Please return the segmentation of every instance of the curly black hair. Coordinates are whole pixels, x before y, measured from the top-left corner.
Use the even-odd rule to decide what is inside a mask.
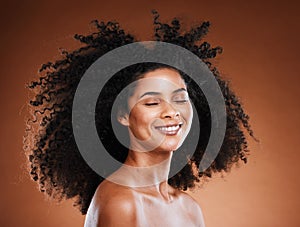
[[[63,59],[53,62],[49,62],[41,66],[38,79],[29,83],[27,87],[34,92],[34,96],[29,102],[30,117],[27,121],[27,125],[24,140],[24,147],[30,163],[30,174],[33,180],[38,182],[40,190],[50,196],[59,200],[75,198],[74,206],[78,206],[82,214],[86,213],[97,186],[105,179],[91,169],[85,162],[77,148],[73,134],[72,125],[72,105],[75,92],[80,80],[88,68],[101,56],[114,49],[137,41],[135,37],[121,29],[117,22],[99,22],[94,19],[93,23],[96,31],[86,36],[75,34],[74,38],[82,43],[82,47],[69,53],[68,51],[62,50]],[[195,152],[192,157],[188,157],[188,162],[177,174],[169,179],[168,183],[177,189],[184,190],[191,188],[204,177],[211,177],[212,172],[228,172],[234,164],[241,160],[246,163],[249,152],[246,137],[246,132],[256,140],[249,123],[249,117],[245,112],[238,98],[229,86],[229,81],[221,78],[216,68],[212,65],[211,60],[223,51],[221,47],[213,47],[202,38],[209,32],[210,22],[205,22],[186,31],[182,31],[180,20],[175,18],[169,23],[163,23],[159,21],[159,14],[153,10],[154,20],[154,35],[153,40],[171,43],[185,48],[199,57],[211,70],[218,82],[225,100],[227,117],[227,124],[225,136],[222,146],[217,156],[209,168],[202,172],[195,171],[201,160],[210,134],[210,112],[204,95],[199,87],[186,75],[180,72],[187,84],[189,95],[197,110],[201,127],[201,135]],[[115,137],[111,127],[110,113],[113,101],[120,90],[136,78],[128,78],[128,72],[134,72],[136,76],[158,68],[166,68],[171,66],[151,63],[146,63],[133,66],[121,71],[109,81],[103,89],[97,103],[95,115],[99,137],[112,156],[123,163],[129,151],[119,143]]]

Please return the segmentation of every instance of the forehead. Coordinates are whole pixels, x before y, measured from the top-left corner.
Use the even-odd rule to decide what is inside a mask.
[[[185,82],[184,81],[178,71],[177,71],[173,69],[163,68],[161,69],[157,69],[153,71],[145,73],[143,76],[143,78],[137,81],[135,90],[138,92],[142,92],[142,91],[151,89],[154,90],[166,90],[171,89],[186,88]]]
[[[174,69],[164,68],[160,68],[162,69],[157,69],[153,71],[145,73],[143,77],[144,78],[146,78],[151,79],[149,78],[157,79],[166,80],[175,85],[182,86],[182,85],[186,86],[185,85],[184,81],[179,73],[179,72]]]

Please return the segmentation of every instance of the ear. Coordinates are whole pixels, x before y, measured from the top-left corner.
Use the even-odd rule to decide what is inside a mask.
[[[127,113],[124,111],[119,111],[117,115],[117,118],[118,122],[124,126],[129,126],[129,117],[128,113]]]

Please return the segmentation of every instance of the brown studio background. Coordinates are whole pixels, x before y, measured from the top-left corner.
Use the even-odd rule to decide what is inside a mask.
[[[33,78],[41,64],[59,58],[58,48],[63,47],[69,50],[79,46],[72,38],[75,33],[87,34],[90,30],[89,22],[94,19],[107,21],[113,19],[119,21],[123,28],[139,36],[141,40],[150,38],[152,30],[152,20],[151,9],[158,9],[162,20],[169,20],[178,15],[188,25],[208,19],[212,22],[211,31],[207,38],[213,45],[222,45],[224,52],[215,62],[222,74],[232,81],[233,87],[240,97],[251,119],[252,126],[262,143],[257,144],[250,140],[251,153],[248,164],[235,168],[223,178],[217,175],[199,189],[191,193],[202,206],[207,227],[247,227],[254,226],[263,227],[300,226],[299,206],[300,200],[298,195],[300,183],[298,174],[299,144],[299,53],[299,5],[294,1],[203,1],[199,0],[171,1],[146,0],[116,1],[70,1],[66,2],[58,1],[11,1],[1,2],[1,46],[1,97],[1,141],[0,145],[1,151],[0,168],[1,176],[0,199],[0,226],[34,226],[83,226],[84,218],[72,205],[71,201],[61,203],[49,202],[37,189],[37,185],[29,179],[28,174],[23,170],[26,166],[22,146],[22,138],[24,131],[25,104],[28,99],[28,94],[24,84]]]

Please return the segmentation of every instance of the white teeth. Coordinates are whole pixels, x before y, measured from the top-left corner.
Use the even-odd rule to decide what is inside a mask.
[[[160,127],[156,128],[162,131],[166,131],[171,132],[169,131],[174,131],[178,130],[180,126],[178,125],[176,126],[162,127]]]

